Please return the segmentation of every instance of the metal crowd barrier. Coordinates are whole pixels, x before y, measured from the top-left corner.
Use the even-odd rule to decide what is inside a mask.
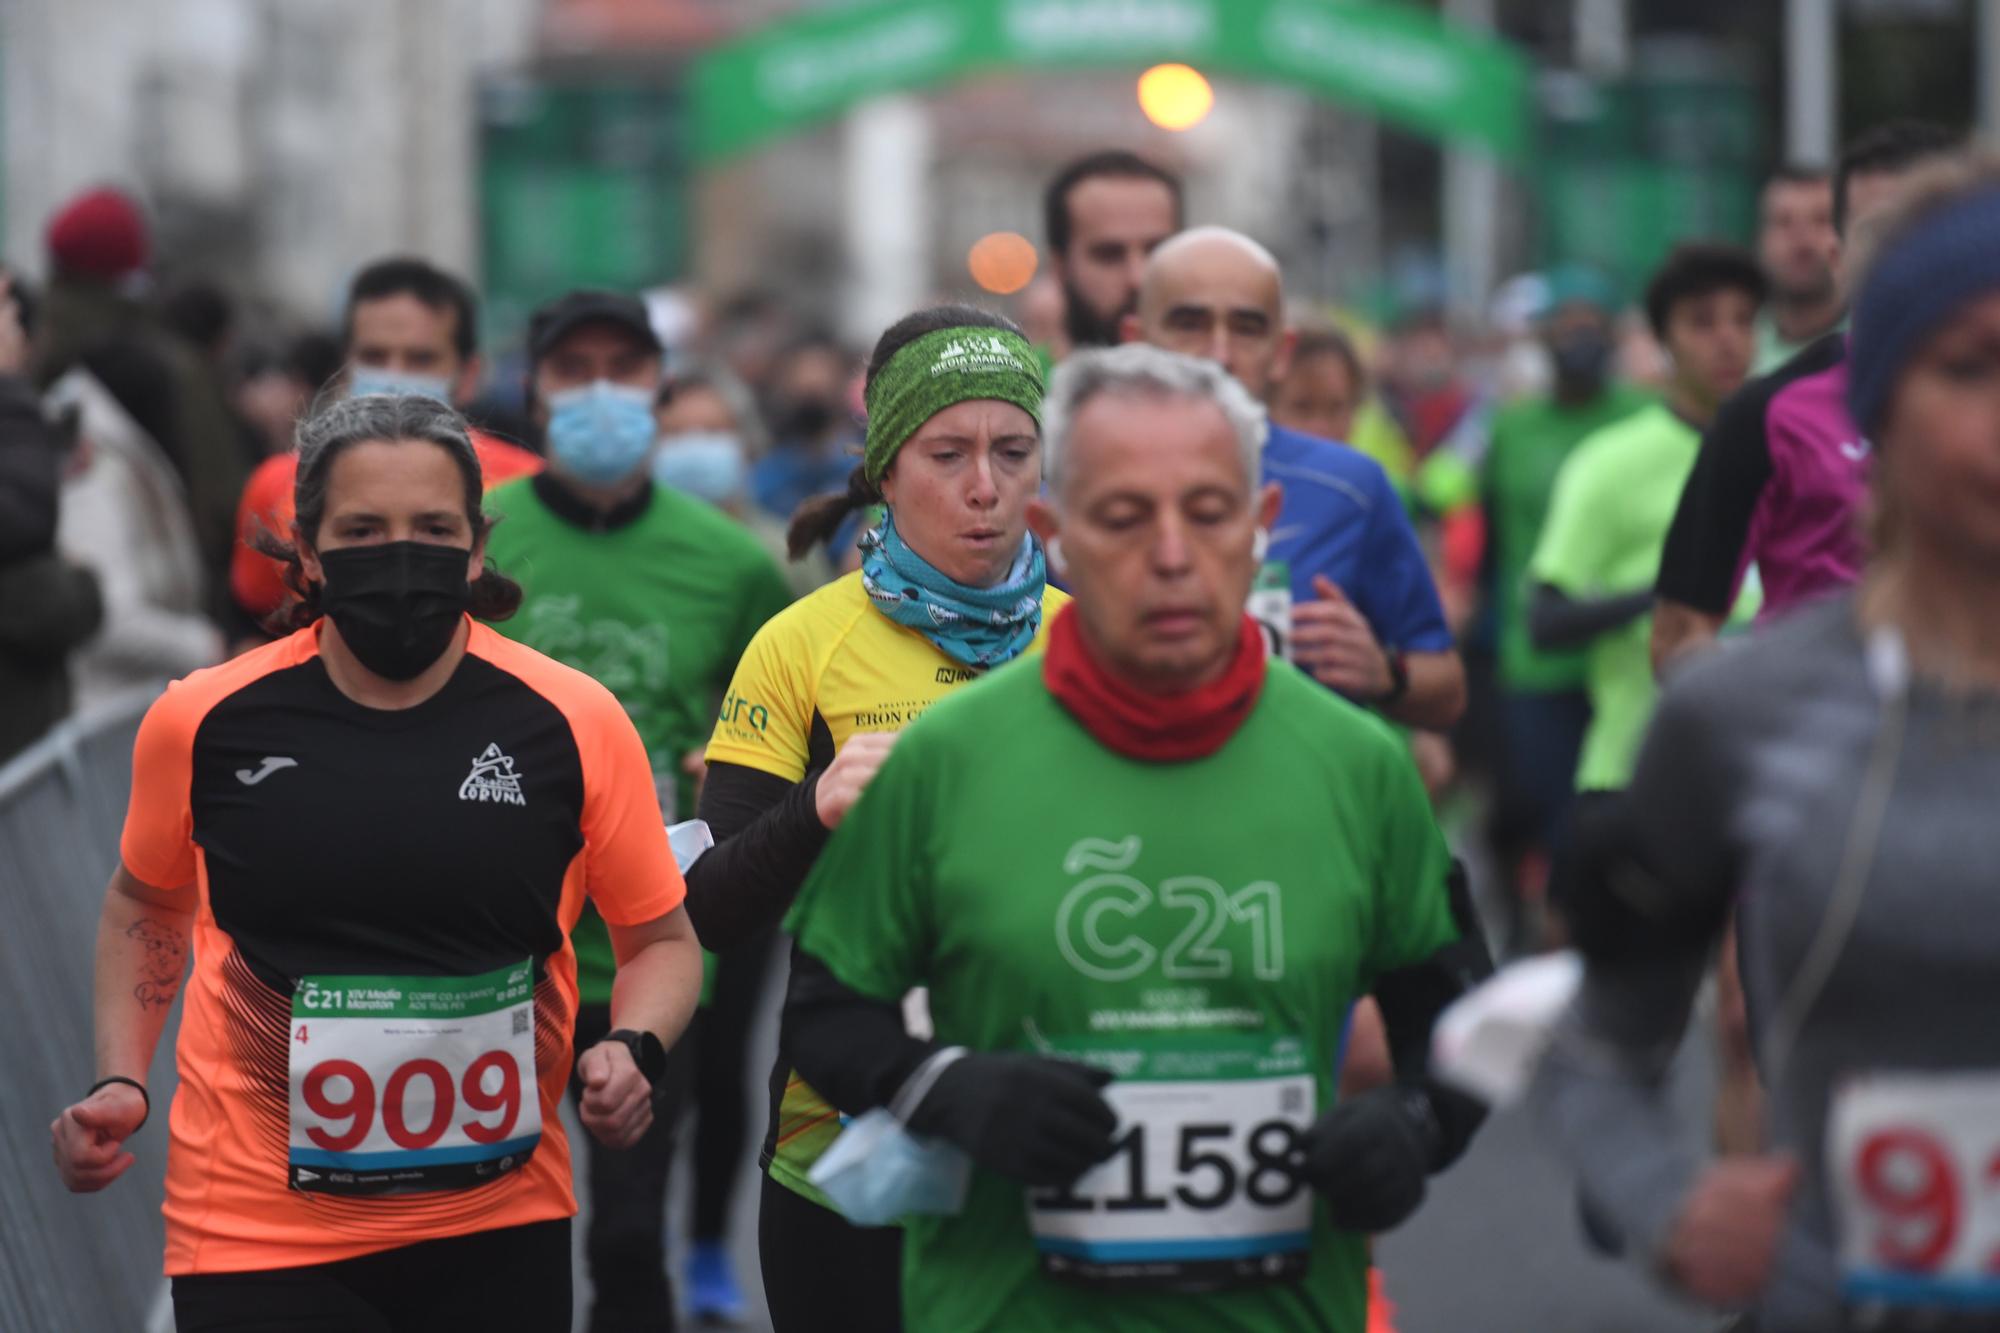
[[[130,786],[132,745],[140,718],[155,695],[148,690],[63,723],[0,769],[0,1044],[0,1329],[8,1333],[119,1333],[172,1327],[162,1267],[166,1112],[173,1090],[174,1013],[148,1081],[155,1114],[129,1146],[138,1159],[125,1176],[98,1195],[69,1195],[51,1163],[48,1123],[93,1082],[92,984],[95,935],[103,891],[118,858],[117,845]]]

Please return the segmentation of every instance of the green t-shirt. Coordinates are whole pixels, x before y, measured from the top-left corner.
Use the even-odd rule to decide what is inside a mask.
[[[1699,448],[1700,434],[1663,405],[1654,405],[1595,433],[1578,445],[1558,476],[1529,577],[1576,599],[1599,599],[1650,590],[1655,583],[1666,537]],[[1597,638],[1586,648],[1587,686],[1593,712],[1575,777],[1578,790],[1615,790],[1626,785],[1657,696],[1650,651],[1651,616],[1647,614]],[[1755,612],[1755,590],[1747,587],[1736,613],[1739,618]]]
[[[1573,407],[1561,405],[1548,395],[1520,400],[1500,410],[1494,418],[1483,486],[1491,525],[1487,540],[1492,544],[1497,635],[1497,672],[1501,685],[1511,692],[1554,692],[1581,688],[1586,674],[1582,652],[1540,652],[1532,645],[1527,626],[1527,571],[1542,531],[1557,475],[1577,444],[1598,430],[1633,414],[1654,401],[1650,393],[1632,386],[1615,385],[1588,403]]]
[[[517,615],[494,626],[498,631],[594,677],[618,697],[646,746],[667,820],[693,818],[693,783],[682,767],[685,757],[702,749],[712,726],[715,708],[743,651],[760,626],[791,601],[784,576],[753,535],[707,503],[660,486],[637,517],[596,532],[560,515],[536,491],[536,478],[522,478],[489,491],[485,508],[496,517],[487,552],[499,569],[522,584],[525,596]],[[607,931],[595,912],[587,912],[573,933],[582,1001],[608,1003],[615,966]]]
[[[1213,757],[1173,766],[1132,761],[1100,746],[1047,691],[1038,662],[1016,663],[935,706],[913,726],[820,855],[789,920],[801,944],[852,989],[885,1001],[927,985],[938,1039],[980,1051],[1039,1051],[1088,1060],[1119,1074],[1106,1093],[1121,1115],[1123,1148],[1108,1162],[1031,1210],[1024,1186],[977,1169],[960,1215],[906,1220],[903,1282],[905,1323],[913,1333],[999,1329],[1325,1329],[1357,1333],[1365,1326],[1365,1239],[1332,1229],[1324,1204],[1271,1165],[1336,1094],[1335,1059],[1347,1010],[1380,973],[1422,960],[1456,937],[1445,885],[1449,857],[1406,749],[1381,723],[1278,661],[1244,726]],[[1308,1275],[1193,1296],[1144,1287],[1080,1285],[1043,1268],[1163,1262],[1244,1267],[1259,1275],[1303,1263]]]

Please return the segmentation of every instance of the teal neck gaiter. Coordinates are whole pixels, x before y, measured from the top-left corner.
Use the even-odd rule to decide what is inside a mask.
[[[953,581],[909,547],[895,529],[893,511],[886,511],[881,524],[861,538],[863,587],[879,610],[895,622],[919,632],[953,660],[969,667],[986,668],[1010,661],[1026,651],[1040,630],[1047,564],[1040,544],[1031,534],[1026,537],[1019,557],[999,585],[979,589]]]

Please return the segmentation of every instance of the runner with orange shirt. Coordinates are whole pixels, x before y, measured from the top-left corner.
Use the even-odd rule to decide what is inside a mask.
[[[609,925],[619,965],[609,1035],[579,1058],[583,1124],[612,1147],[632,1144],[651,1124],[651,1084],[695,1008],[702,970],[641,740],[614,697],[596,682],[478,624],[513,611],[520,588],[486,567],[480,469],[461,417],[419,396],[369,396],[336,403],[302,429],[290,587],[301,596],[292,635],[177,683],[148,712],[135,747],[133,797],[100,925],[96,967],[96,1085],[50,1126],[57,1167],[72,1191],[103,1189],[134,1161],[124,1147],[151,1110],[143,1081],[191,952],[195,968],[179,1033],[166,1188],[166,1258],[179,1330],[568,1329],[571,1311],[569,1219],[577,1211],[558,1106],[570,1073],[577,994],[570,934],[588,895]]]
[[[417,394],[462,408],[478,392],[482,368],[476,341],[477,306],[474,295],[463,281],[417,258],[386,258],[358,272],[349,288],[342,342],[348,396],[389,393]],[[298,455],[290,450],[265,459],[250,475],[237,510],[237,538],[230,564],[230,593],[240,609],[257,622],[277,611],[285,599],[282,564],[255,549],[259,532],[282,536],[290,531]],[[530,451],[472,428],[469,432],[487,488],[542,470],[542,458]]]

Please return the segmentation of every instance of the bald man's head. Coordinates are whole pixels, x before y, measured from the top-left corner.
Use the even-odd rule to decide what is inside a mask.
[[[1270,251],[1246,235],[1221,227],[1200,227],[1181,232],[1158,246],[1148,260],[1140,288],[1136,313],[1125,320],[1125,338],[1216,361],[1227,369],[1260,400],[1288,369],[1293,338],[1283,323],[1281,272]]]

